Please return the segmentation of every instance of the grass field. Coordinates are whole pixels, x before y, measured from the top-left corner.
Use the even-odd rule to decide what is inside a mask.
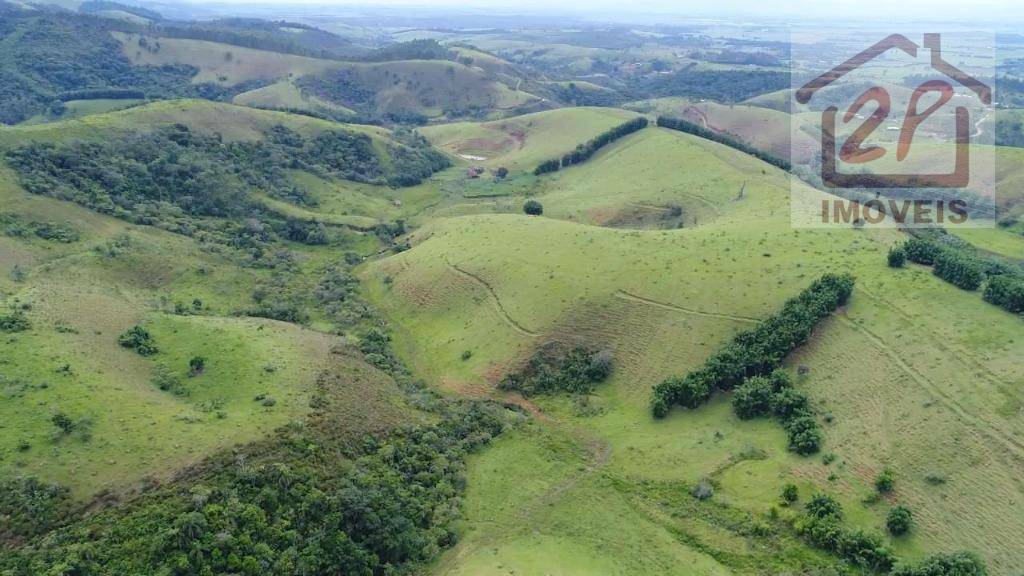
[[[307,94],[303,94],[293,82],[287,80],[283,80],[268,86],[256,89],[237,95],[232,101],[237,104],[259,108],[300,110],[317,113],[325,112],[355,114],[352,110],[336,104],[330,103]]]
[[[767,514],[784,482],[797,482],[805,496],[819,490],[835,494],[844,503],[850,523],[880,532],[887,509],[897,501],[913,508],[919,525],[909,537],[888,540],[906,559],[941,550],[972,549],[985,556],[992,574],[1013,574],[1024,548],[1022,487],[1016,474],[1022,454],[1022,382],[1020,320],[914,266],[896,272],[885,265],[885,252],[900,236],[893,231],[791,230],[787,206],[788,182],[780,172],[729,149],[651,128],[616,143],[584,164],[546,178],[559,183],[539,198],[559,219],[558,196],[577,172],[594,171],[582,187],[595,198],[646,194],[651,176],[622,159],[649,141],[648,163],[683,167],[656,175],[692,191],[687,165],[700,172],[718,216],[681,230],[627,231],[513,214],[446,218],[416,232],[413,249],[373,264],[367,272],[371,295],[401,329],[396,344],[414,369],[434,384],[456,393],[490,397],[499,378],[520,364],[544,341],[580,342],[614,351],[614,377],[590,399],[598,414],[584,417],[570,400],[537,400],[537,430],[508,438],[476,460],[468,501],[467,538],[435,567],[438,574],[533,573],[538,565],[555,574],[607,573],[667,573],[663,543],[695,566],[693,573],[760,574],[762,542],[714,514],[741,514],[774,527]],[[722,401],[657,422],[649,416],[650,387],[666,376],[688,372],[737,331],[768,314],[822,272],[850,270],[859,278],[851,305],[821,326],[811,344],[788,361],[811,371],[797,382],[826,416],[824,453],[835,453],[834,463],[791,455],[777,423],[738,421]],[[862,504],[884,466],[896,473],[896,493],[873,504]],[[705,476],[717,483],[712,505],[696,505],[685,490]],[[639,537],[651,552],[634,556],[615,545]],[[690,511],[666,509],[657,486],[676,495]],[[810,567],[817,559],[796,544],[788,553]],[[747,179],[755,182],[738,201],[733,186]],[[636,186],[624,186],[619,172],[633,173]]]

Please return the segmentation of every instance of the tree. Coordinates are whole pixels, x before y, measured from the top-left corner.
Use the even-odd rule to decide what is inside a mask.
[[[535,200],[529,200],[524,203],[523,208],[523,212],[528,215],[540,216],[543,212],[543,207],[541,203]]]
[[[887,468],[884,468],[875,479],[875,486],[879,493],[888,494],[886,493],[891,493],[894,488],[895,478],[893,472]]]
[[[895,536],[899,536],[908,532],[912,526],[913,520],[911,510],[905,506],[899,505],[890,509],[887,515],[886,522],[886,526],[889,532]]]
[[[509,170],[505,167],[499,167],[496,171],[496,177],[499,179],[503,179],[507,177]]]
[[[771,381],[766,377],[757,376],[748,379],[739,387],[735,390],[732,402],[734,411],[740,419],[750,419],[768,415],[771,411],[772,399],[775,393]]]

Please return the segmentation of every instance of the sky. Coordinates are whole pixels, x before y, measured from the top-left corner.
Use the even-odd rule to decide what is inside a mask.
[[[474,10],[498,9],[520,13],[599,13],[605,15],[617,14],[625,17],[658,14],[697,18],[764,19],[781,20],[795,17],[811,19],[859,19],[892,22],[911,19],[916,21],[987,22],[995,24],[1024,21],[1024,1],[1018,0],[860,0],[583,0],[561,0],[555,3],[548,0],[357,0],[218,0],[217,3],[245,4],[320,5],[338,8],[358,6],[407,6],[444,8],[455,7]]]

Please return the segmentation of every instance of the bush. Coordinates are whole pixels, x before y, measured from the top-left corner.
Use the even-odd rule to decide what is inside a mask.
[[[912,262],[925,265],[932,265],[936,257],[942,252],[942,248],[936,243],[930,240],[916,237],[911,237],[903,244],[902,248],[905,253],[906,259]]]
[[[801,455],[807,455],[815,453],[819,451],[822,439],[820,430],[816,421],[812,416],[806,415],[799,415],[784,422],[784,428],[786,429],[789,439],[789,449]]]
[[[1017,314],[1024,313],[1024,278],[1008,275],[997,275],[990,278],[983,293],[984,300],[988,302],[1001,307],[1009,312]]]
[[[0,314],[0,332],[10,333],[26,331],[31,328],[31,324],[22,311],[18,310],[8,314]]]
[[[793,503],[797,501],[799,497],[798,487],[794,484],[790,483],[785,485],[781,493],[782,500],[788,503]]]
[[[149,356],[157,353],[158,349],[151,334],[141,326],[136,325],[121,335],[118,339],[118,343],[123,347],[132,349],[142,356]]]
[[[967,254],[946,250],[936,254],[933,260],[934,264],[933,273],[944,280],[962,289],[972,291],[979,288],[984,278],[984,271],[981,262]]]
[[[537,216],[542,215],[543,211],[543,207],[541,203],[535,200],[529,200],[524,203],[522,210],[523,209],[524,214]]]
[[[193,356],[189,361],[189,376],[195,376],[201,374],[205,368],[205,358],[198,356]]]
[[[892,471],[887,468],[881,471],[875,480],[875,486],[878,492],[884,494],[890,493],[893,491],[895,483],[895,477]]]
[[[906,251],[901,247],[893,247],[889,249],[888,258],[888,267],[899,268],[904,266],[906,259]]]
[[[899,536],[907,533],[912,526],[913,521],[912,517],[912,513],[910,509],[904,506],[899,505],[890,509],[886,518],[886,526],[889,532],[895,536]]]
[[[836,500],[829,496],[824,494],[815,494],[812,498],[805,506],[806,512],[813,517],[818,518],[829,518],[842,519],[843,515],[842,507]]]

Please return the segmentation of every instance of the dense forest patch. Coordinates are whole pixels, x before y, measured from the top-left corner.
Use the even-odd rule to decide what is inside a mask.
[[[224,99],[249,87],[239,87],[229,89],[211,84],[192,84],[191,80],[197,71],[194,67],[183,65],[151,66],[133,66],[121,51],[121,45],[110,33],[117,23],[108,19],[60,12],[26,11],[0,2],[0,123],[13,124],[50,109],[59,112],[61,100],[74,99],[66,94],[81,94],[85,91],[114,89],[131,90],[134,95],[143,94],[148,98],[199,97],[210,99]]]
[[[244,248],[255,248],[275,236],[313,244],[326,243],[322,234],[314,234],[315,223],[295,224],[267,212],[251,193],[258,189],[278,199],[300,204],[314,203],[312,196],[286,178],[286,170],[305,170],[327,178],[339,178],[376,184],[412,185],[449,164],[447,159],[414,134],[401,135],[402,144],[391,144],[387,149],[393,156],[385,165],[368,135],[342,130],[329,130],[307,138],[281,125],[271,128],[263,140],[252,142],[224,142],[220,137],[196,133],[181,124],[149,131],[115,135],[102,141],[74,141],[60,144],[29,143],[6,153],[8,162],[18,173],[22,184],[29,192],[74,202],[136,223],[154,225],[191,236],[208,237]]]

